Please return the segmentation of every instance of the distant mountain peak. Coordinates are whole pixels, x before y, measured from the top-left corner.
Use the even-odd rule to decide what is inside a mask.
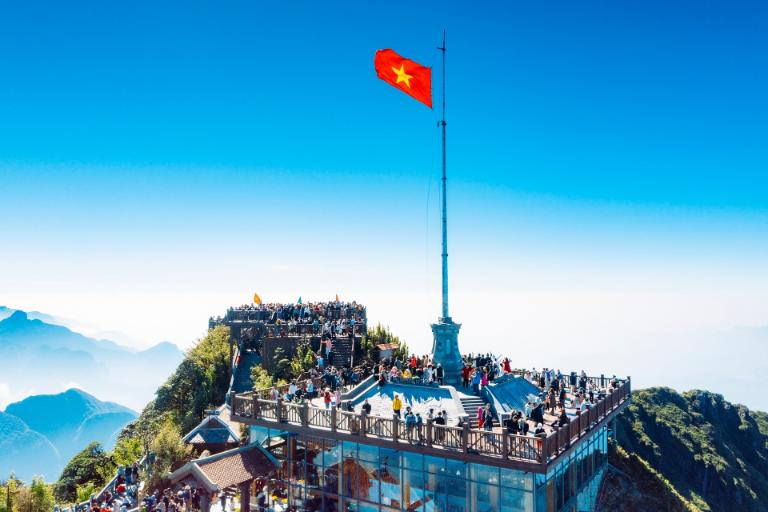
[[[5,323],[19,323],[29,321],[27,313],[23,311],[19,310],[15,310],[10,316],[2,321]]]

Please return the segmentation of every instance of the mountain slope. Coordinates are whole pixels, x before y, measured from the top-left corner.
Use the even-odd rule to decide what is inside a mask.
[[[29,481],[33,475],[42,475],[49,480],[57,476],[63,463],[59,453],[52,443],[43,435],[33,431],[20,419],[12,415],[0,411],[0,476],[5,477],[14,472],[19,478]]]
[[[105,340],[95,340],[74,332],[63,326],[50,324],[37,319],[30,319],[26,312],[18,310],[0,322],[0,340],[4,340],[0,346],[0,350],[28,350],[42,347],[53,348],[62,348],[70,350],[86,352],[99,358],[108,357],[114,357],[117,353],[129,351],[112,342]]]
[[[695,390],[680,394],[669,388],[651,388],[633,393],[632,404],[619,419],[617,429],[619,444],[630,454],[647,463],[668,481],[677,492],[701,511],[722,511],[765,512],[768,508],[768,419],[764,413],[749,411],[746,407],[729,403],[721,395]],[[642,478],[641,473],[630,474],[633,480]]]
[[[44,459],[38,459],[36,468],[50,478],[56,477],[62,466],[61,462],[67,460],[90,443],[96,441],[100,443],[107,449],[112,448],[121,429],[136,418],[138,414],[123,406],[110,402],[103,402],[80,390],[71,389],[61,394],[33,396],[8,406],[5,413],[10,418],[14,418],[26,426],[31,433],[41,437],[54,447],[58,455],[55,460],[49,456]],[[21,462],[29,461],[34,462],[21,448],[16,457]],[[22,441],[31,442],[36,439],[30,438]],[[23,446],[20,440],[19,447]]]
[[[0,384],[8,386],[12,397],[56,391],[72,387],[81,388],[129,405],[137,409],[143,407],[152,397],[155,389],[173,370],[183,358],[183,354],[175,345],[165,342],[143,351],[136,351],[107,340],[96,340],[79,334],[59,325],[53,325],[37,319],[22,311],[1,308],[0,317],[7,316],[0,324]],[[129,378],[130,375],[141,375],[141,378]]]

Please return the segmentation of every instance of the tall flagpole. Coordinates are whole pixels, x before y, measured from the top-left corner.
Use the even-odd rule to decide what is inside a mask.
[[[443,368],[445,384],[458,385],[461,381],[461,370],[463,366],[461,355],[458,345],[458,335],[461,325],[454,323],[449,314],[448,299],[448,270],[447,229],[447,184],[446,161],[446,126],[445,113],[446,109],[445,94],[445,59],[446,47],[444,30],[442,46],[436,48],[442,52],[442,115],[438,125],[442,131],[442,191],[441,200],[442,248],[442,315],[437,322],[431,325],[434,338],[432,353],[432,359],[437,366]]]
[[[442,202],[441,200],[442,213],[441,219],[442,227],[442,319],[450,319],[448,304],[448,266],[447,235],[447,187],[446,164],[446,125],[445,114],[446,110],[445,93],[445,59],[446,55],[445,30],[444,30],[442,46],[437,48],[442,52],[442,118],[438,123],[442,130]]]

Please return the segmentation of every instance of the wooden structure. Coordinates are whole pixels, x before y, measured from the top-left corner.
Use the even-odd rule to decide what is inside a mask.
[[[618,381],[616,388],[608,388],[604,397],[592,407],[583,411],[566,425],[556,430],[549,429],[544,437],[523,436],[510,434],[504,429],[493,431],[473,429],[466,422],[462,427],[442,426],[427,420],[424,429],[425,445],[414,445],[409,442],[405,422],[396,416],[382,417],[334,409],[327,409],[304,404],[286,403],[265,398],[266,390],[230,396],[233,421],[265,427],[276,428],[287,432],[302,433],[345,441],[358,442],[407,451],[414,451],[437,456],[460,459],[464,461],[511,468],[536,473],[543,473],[562,456],[570,453],[593,431],[611,422],[631,401],[631,384],[629,378]],[[593,382],[600,382],[601,377],[589,377]]]
[[[238,489],[240,496],[241,510],[246,511],[250,510],[250,496],[251,485],[256,479],[269,477],[280,465],[279,461],[260,445],[256,443],[206,457],[197,459],[189,462],[169,475],[170,482],[175,485],[188,485],[201,491],[201,512],[210,512],[211,504],[217,495],[231,489]]]

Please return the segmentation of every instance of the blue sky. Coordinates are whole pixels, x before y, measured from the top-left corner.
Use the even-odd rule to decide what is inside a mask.
[[[641,367],[632,347],[712,343],[722,347],[734,329],[759,329],[768,323],[768,35],[766,2],[478,2],[468,3],[344,2],[74,2],[24,2],[0,6],[0,214],[4,225],[0,261],[0,302],[94,322],[95,328],[123,331],[139,345],[167,339],[186,346],[203,332],[206,318],[258,291],[266,299],[347,297],[367,302],[373,318],[389,324],[423,352],[430,347],[428,324],[438,313],[438,216],[439,138],[437,114],[376,79],[372,64],[374,50],[389,47],[439,71],[437,46],[444,28],[448,33],[448,112],[452,309],[468,345],[507,351],[517,343],[557,347],[553,363],[526,355],[519,363],[539,366],[595,363],[595,345],[612,347],[606,362],[619,372],[646,375],[644,383],[710,387],[727,386],[699,375],[664,380],[675,370]]]

